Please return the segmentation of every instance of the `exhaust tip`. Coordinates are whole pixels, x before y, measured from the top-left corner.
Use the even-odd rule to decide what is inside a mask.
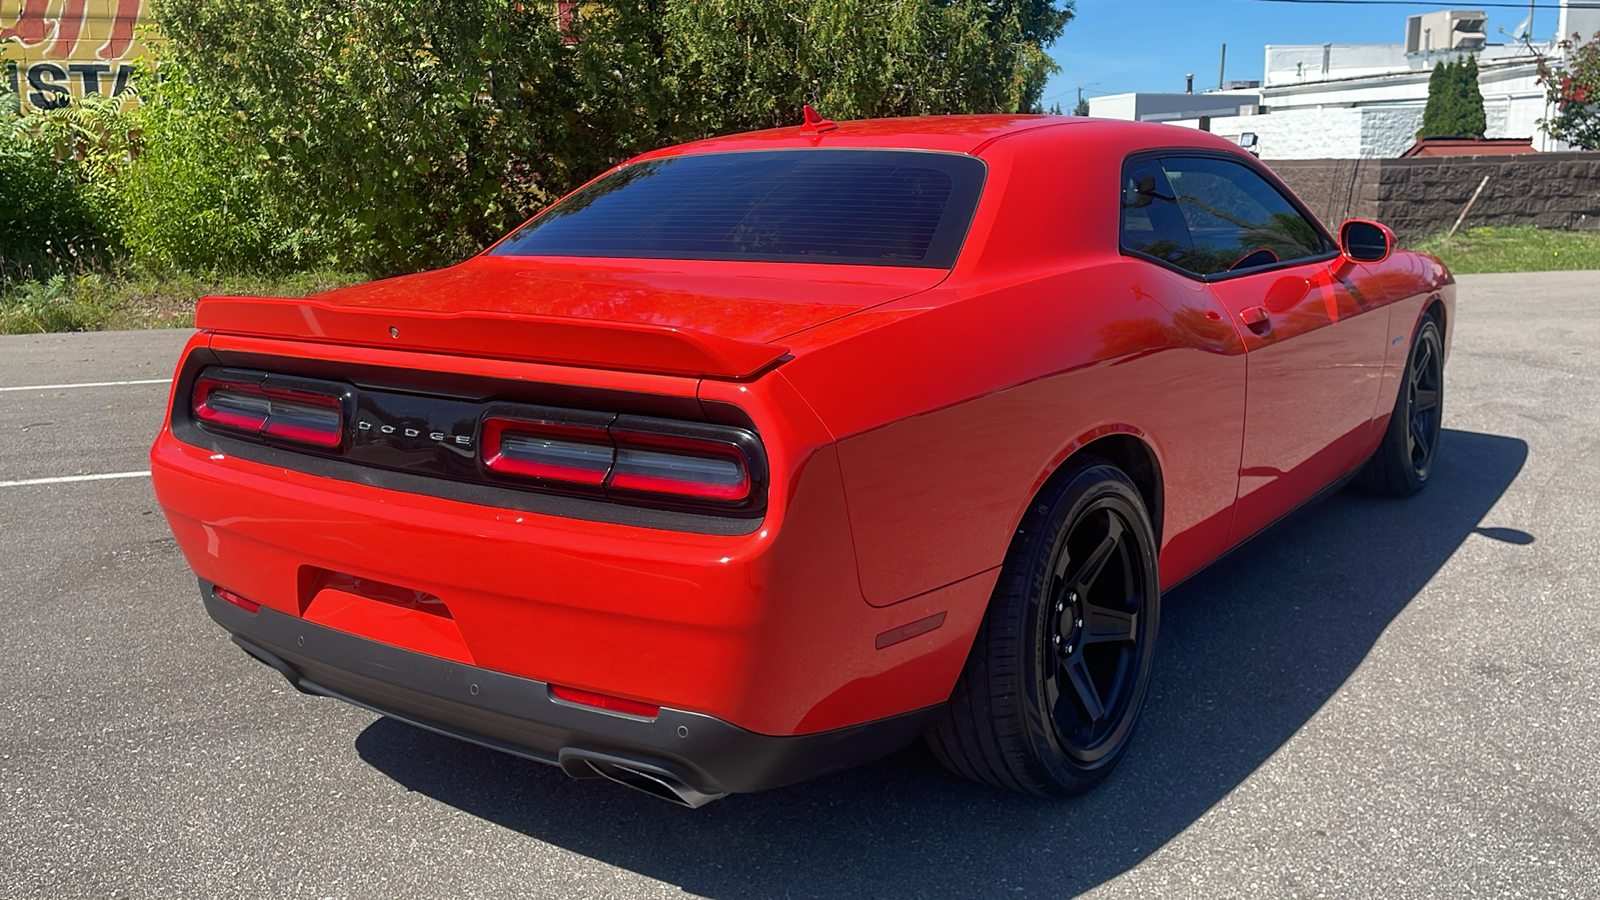
[[[708,793],[691,786],[675,774],[657,765],[596,752],[564,747],[559,754],[560,767],[570,776],[576,778],[600,777],[680,806],[695,809],[726,796],[726,792]]]

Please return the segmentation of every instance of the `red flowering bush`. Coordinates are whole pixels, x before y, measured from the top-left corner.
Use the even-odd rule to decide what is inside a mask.
[[[1586,150],[1600,150],[1600,33],[1586,43],[1579,43],[1580,36],[1574,35],[1576,46],[1558,68],[1542,58],[1539,63],[1539,80],[1546,88],[1553,115],[1540,122],[1549,135]]]

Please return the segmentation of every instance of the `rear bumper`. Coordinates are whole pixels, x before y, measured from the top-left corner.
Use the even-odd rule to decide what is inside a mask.
[[[413,725],[562,768],[573,777],[608,777],[693,807],[726,794],[779,787],[881,757],[911,743],[937,710],[937,706],[831,731],[789,736],[760,735],[711,716],[663,707],[653,719],[598,710],[554,699],[547,683],[456,662],[369,640],[263,607],[253,614],[215,597],[210,583],[200,580],[206,610],[246,652],[275,669],[303,692],[333,697]]]

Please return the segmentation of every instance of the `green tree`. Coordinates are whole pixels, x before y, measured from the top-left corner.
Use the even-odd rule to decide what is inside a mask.
[[[140,157],[142,248],[158,258],[188,258],[180,245],[203,249],[190,235],[161,232],[163,204],[199,204],[209,213],[166,216],[174,233],[205,219],[224,232],[232,263],[254,267],[330,264],[384,274],[443,264],[471,254],[547,203],[626,157],[667,144],[755,128],[794,125],[807,102],[834,119],[967,112],[1035,112],[1053,64],[1044,51],[1072,17],[1072,5],[1051,0],[622,0],[578,4],[570,17],[559,17],[554,4],[519,0],[153,0],[164,84],[149,91],[152,152]],[[199,173],[199,185],[164,188],[184,159]],[[242,226],[231,233],[214,215],[220,204]]]
[[[1463,60],[1437,63],[1430,78],[1428,97],[1418,138],[1442,137],[1455,138],[1483,138],[1486,130],[1486,117],[1482,95],[1478,82],[1478,69],[1475,58],[1469,55]]]
[[[1082,117],[1086,117],[1090,115],[1090,109],[1088,100],[1080,96],[1075,107],[1073,115]]]
[[[1539,63],[1539,80],[1546,87],[1548,100],[1555,114],[1540,123],[1549,135],[1584,150],[1600,150],[1600,32],[1592,37],[1586,44],[1577,33],[1572,36],[1574,49],[1562,64],[1554,65],[1542,58]]]

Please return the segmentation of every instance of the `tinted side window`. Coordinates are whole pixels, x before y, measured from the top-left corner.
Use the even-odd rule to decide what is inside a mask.
[[[1121,241],[1124,248],[1184,267],[1194,248],[1185,221],[1160,163],[1153,159],[1131,161],[1123,171]]]
[[[1180,265],[1202,276],[1254,268],[1323,255],[1333,250],[1320,230],[1293,207],[1271,184],[1243,164],[1217,159],[1177,157],[1160,161],[1193,244],[1193,251]]]

